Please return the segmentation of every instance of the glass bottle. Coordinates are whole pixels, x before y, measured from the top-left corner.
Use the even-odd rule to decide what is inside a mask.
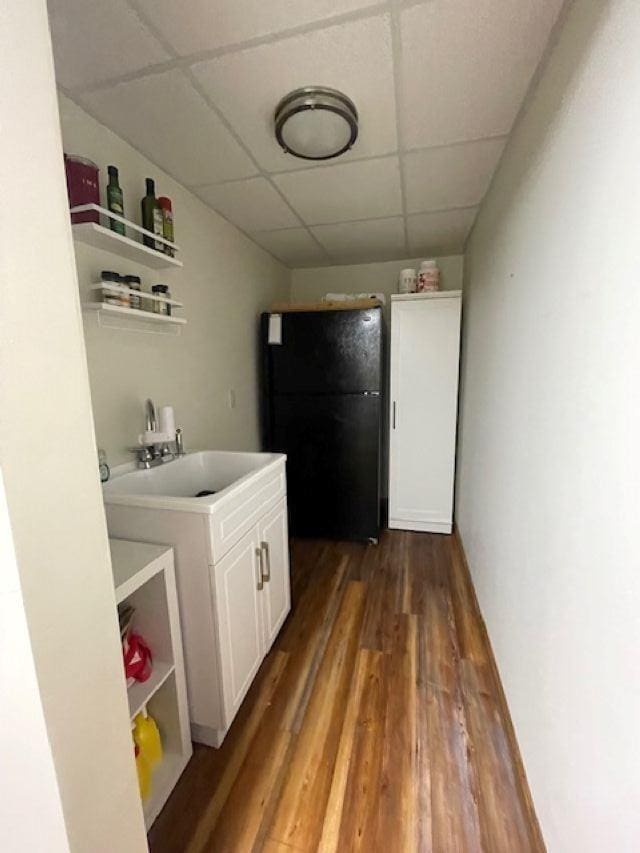
[[[107,206],[109,210],[121,216],[124,216],[123,197],[123,192],[119,185],[118,169],[112,165],[108,165],[108,174],[109,178],[106,190],[107,200]],[[125,234],[125,227],[123,223],[110,218],[109,222],[111,230],[124,236]]]
[[[153,179],[147,177],[146,182],[146,195],[141,199],[142,222],[143,228],[161,237],[163,236],[163,220],[162,211],[158,202],[155,196],[155,184]],[[163,251],[163,244],[145,235],[143,235],[143,241],[145,246],[159,251]]]

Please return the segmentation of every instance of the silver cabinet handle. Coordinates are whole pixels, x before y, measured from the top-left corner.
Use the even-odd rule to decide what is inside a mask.
[[[266,565],[266,575],[263,570],[262,578],[266,581],[270,581],[271,576],[270,563],[270,558],[269,543],[265,541],[261,541],[261,550],[264,551],[265,558],[264,562]],[[262,559],[261,562],[262,565]]]
[[[256,548],[255,552],[258,559],[258,571],[257,590],[260,591],[263,589],[263,582],[262,559],[262,548]]]
[[[396,401],[393,401],[392,408],[392,428],[396,430]]]

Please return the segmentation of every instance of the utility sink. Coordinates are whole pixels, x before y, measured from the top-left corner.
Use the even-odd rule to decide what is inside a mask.
[[[254,479],[284,460],[283,454],[224,451],[201,451],[190,453],[150,469],[137,469],[130,465],[115,467],[111,480],[103,484],[104,503],[161,509],[173,509],[203,513],[212,513],[217,504],[234,491],[234,487],[249,485]]]

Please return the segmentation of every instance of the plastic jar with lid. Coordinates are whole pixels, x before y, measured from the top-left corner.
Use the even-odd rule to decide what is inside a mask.
[[[417,284],[417,292],[434,292],[439,290],[439,277],[440,273],[435,259],[429,259],[422,262],[419,269]]]

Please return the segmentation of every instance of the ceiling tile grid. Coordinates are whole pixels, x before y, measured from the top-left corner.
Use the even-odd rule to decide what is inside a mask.
[[[185,185],[282,262],[291,267],[361,262],[462,251],[557,18],[564,0],[368,0],[191,0],[187,5],[166,0],[48,0],[58,85],[84,108]],[[295,87],[316,84],[341,89],[355,101],[359,115],[359,137],[352,151],[335,160],[315,165],[283,153],[275,141],[272,114],[280,98]]]

